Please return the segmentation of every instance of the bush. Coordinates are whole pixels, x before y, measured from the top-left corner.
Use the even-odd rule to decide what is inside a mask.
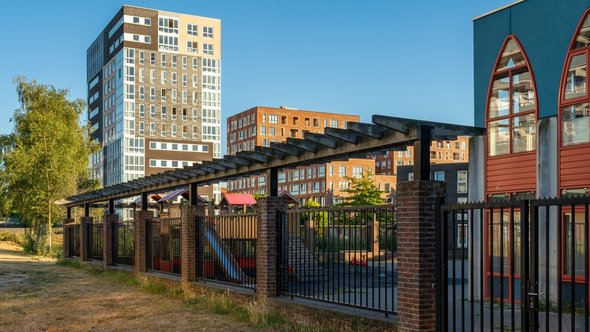
[[[11,242],[20,246],[24,246],[24,240],[23,235],[16,234],[10,233],[0,233],[0,241],[9,242]]]

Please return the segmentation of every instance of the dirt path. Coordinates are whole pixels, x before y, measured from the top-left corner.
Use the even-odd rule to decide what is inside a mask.
[[[34,258],[23,254],[16,246],[0,242],[0,331],[79,330],[127,330],[160,331],[164,330],[185,331],[189,330],[230,331],[250,331],[253,327],[233,321],[228,317],[197,312],[184,305],[180,301],[163,296],[148,293],[135,287],[105,280],[76,269],[57,265],[51,260]]]

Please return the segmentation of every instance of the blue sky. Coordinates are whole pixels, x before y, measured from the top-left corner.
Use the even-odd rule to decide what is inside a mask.
[[[511,2],[507,0],[404,1],[386,0],[360,1],[338,0],[306,0],[290,1],[268,0],[210,0],[131,1],[126,4],[218,18],[222,20],[222,148],[225,152],[225,119],[229,116],[257,105],[294,107],[319,111],[359,114],[362,121],[370,121],[370,114],[379,114],[464,124],[473,123],[472,25],[471,18]],[[13,130],[9,120],[18,105],[13,78],[18,75],[56,86],[70,89],[72,98],[86,98],[86,49],[123,3],[118,1],[91,1],[73,0],[63,1],[0,1],[2,41],[0,58],[0,135]]]

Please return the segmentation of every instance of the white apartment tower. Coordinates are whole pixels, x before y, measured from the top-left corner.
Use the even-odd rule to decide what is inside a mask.
[[[90,166],[94,177],[100,179],[103,186],[109,186],[167,170],[221,157],[221,21],[217,19],[129,6],[123,6],[87,50],[88,116],[92,138],[101,144],[101,150],[90,158]],[[219,199],[219,188],[215,185],[211,199]]]

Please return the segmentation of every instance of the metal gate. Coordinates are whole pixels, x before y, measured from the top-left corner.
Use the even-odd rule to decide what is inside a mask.
[[[334,207],[306,209],[293,209],[279,215],[280,222],[278,243],[280,248],[278,260],[279,269],[282,273],[280,287],[282,294],[305,299],[380,312],[386,315],[396,314],[397,284],[397,250],[396,205],[376,205],[374,206]]]
[[[588,228],[589,220],[588,213],[590,197],[502,201],[471,204],[442,205],[437,249],[439,266],[437,318],[439,331],[470,331],[589,331],[588,311],[590,291],[588,285],[589,262],[588,247],[589,232]]]

